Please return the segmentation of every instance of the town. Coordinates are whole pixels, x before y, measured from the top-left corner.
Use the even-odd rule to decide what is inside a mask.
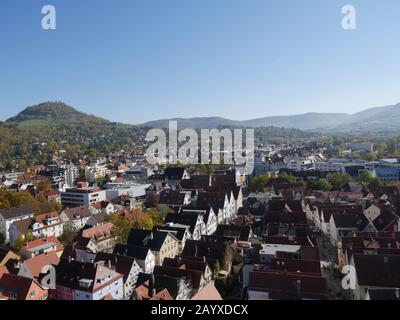
[[[372,154],[377,155],[377,146],[369,142],[346,143],[341,145],[312,141],[294,144],[265,144],[259,138],[256,143],[254,169],[251,175],[246,175],[243,166],[234,164],[208,165],[155,165],[147,163],[145,150],[136,147],[131,151],[119,151],[82,157],[76,161],[67,160],[61,152],[52,156],[52,163],[27,166],[23,170],[2,168],[0,189],[0,300],[282,300],[400,300],[400,163],[398,158],[365,158]]]

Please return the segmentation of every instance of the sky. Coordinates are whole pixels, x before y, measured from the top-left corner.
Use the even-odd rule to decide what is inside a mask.
[[[126,123],[142,123],[146,121],[176,117],[219,116],[236,120],[244,120],[268,116],[298,114],[310,112],[337,112],[354,113],[369,107],[389,105],[400,102],[400,1],[395,0],[123,0],[0,0],[0,120],[4,120],[22,111],[25,107],[46,101],[62,101],[83,112]],[[42,30],[42,7],[49,4],[56,8],[56,30]],[[342,25],[342,6],[352,4],[356,10],[356,30],[343,30]]]

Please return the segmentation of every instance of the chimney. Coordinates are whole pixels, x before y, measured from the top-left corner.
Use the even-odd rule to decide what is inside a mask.
[[[111,260],[108,260],[108,268],[111,269],[112,267]]]

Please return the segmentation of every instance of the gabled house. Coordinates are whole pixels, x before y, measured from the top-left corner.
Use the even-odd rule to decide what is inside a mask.
[[[153,252],[148,247],[127,245],[121,244],[117,244],[114,249],[113,254],[135,258],[141,268],[142,268],[143,272],[149,274],[153,272],[155,265],[155,256]]]
[[[351,265],[355,268],[356,274],[356,285],[353,291],[355,299],[360,300],[364,300],[369,290],[382,289],[396,289],[400,288],[400,255],[363,254],[354,254],[351,260]]]
[[[174,235],[174,236],[178,241],[178,253],[179,255],[182,251],[184,247],[187,240],[192,238],[192,236],[189,230],[190,226],[189,225],[185,225],[172,223],[167,223],[162,226],[155,226],[153,227],[153,231],[157,231],[168,232]]]
[[[9,300],[47,300],[48,296],[48,290],[41,287],[37,281],[29,278],[19,276],[14,274],[9,274],[7,273],[2,275],[0,279],[0,296],[4,297]]]
[[[201,235],[213,235],[215,232],[218,226],[217,217],[212,208],[212,207],[203,208],[193,207],[194,208],[188,207],[183,207],[180,214],[183,215],[197,214],[202,216],[202,220],[204,224],[203,228],[201,231]]]
[[[78,231],[83,228],[86,224],[88,220],[93,214],[89,209],[89,207],[79,206],[81,207],[69,208],[65,208],[60,214],[60,216],[64,223],[65,228],[70,229],[76,231]]]
[[[10,245],[15,246],[17,238],[21,235],[24,239],[26,234],[32,234],[35,238],[48,237],[52,236],[59,237],[63,234],[63,223],[58,213],[54,211],[49,213],[37,215],[32,218],[29,218],[22,220],[17,221],[12,224],[9,231],[10,237]]]
[[[95,245],[94,252],[112,252],[117,238],[113,235],[112,230],[114,226],[112,223],[104,223],[96,226],[85,229],[80,232],[82,237],[91,239]]]
[[[73,260],[62,259],[56,268],[56,289],[51,291],[51,297],[56,300],[102,300],[106,299],[119,300],[124,300],[124,292],[123,275],[105,266],[102,262],[90,263],[84,263]]]
[[[0,209],[0,233],[4,235],[5,237],[5,242],[7,243],[10,241],[9,230],[12,224],[17,221],[22,220],[23,220],[34,217],[34,213],[29,207],[25,206],[19,206],[21,207],[8,208],[4,209]]]
[[[127,244],[131,246],[141,246],[149,248],[153,253],[155,257],[155,261],[156,265],[162,265],[165,258],[172,258],[179,254],[179,250],[178,241],[172,233],[163,231],[149,231],[136,229],[132,229],[129,235],[128,239]]]
[[[139,277],[136,292],[137,296],[136,297],[137,300],[150,300],[159,299],[160,295],[163,296],[169,296],[174,300],[190,300],[192,291],[191,281],[185,277],[173,277],[165,275],[151,274],[140,273]],[[168,294],[165,294],[167,290]],[[164,295],[161,294],[164,292]]]
[[[55,236],[49,236],[51,237],[46,237],[31,241],[22,246],[18,254],[24,259],[29,259],[39,255],[48,253],[55,252],[58,257],[61,257],[64,249],[63,245],[60,242]]]
[[[188,205],[190,202],[191,196],[190,192],[185,192],[181,191],[181,192],[169,189],[165,189],[160,193],[158,203],[161,204],[166,205],[172,208],[176,208],[174,207],[180,208],[180,207]]]
[[[202,192],[198,194],[197,203],[197,207],[202,208],[206,208],[211,206],[218,219],[218,224],[229,223],[233,218],[235,213],[234,212],[235,204],[230,201],[235,199],[231,198],[224,192]]]
[[[132,257],[118,255],[100,252],[96,255],[95,262],[103,261],[105,265],[119,273],[123,275],[124,289],[124,300],[131,300],[133,295],[138,278],[139,274],[143,271],[136,259]]]
[[[217,241],[216,239],[209,239],[207,240],[188,240],[182,253],[182,258],[195,259],[202,261],[206,260],[206,261],[213,271],[218,263],[221,269],[229,273],[231,270],[234,254],[233,250],[228,242]]]
[[[390,236],[390,234],[381,235],[375,232],[371,233],[357,233],[356,236],[342,237],[340,244],[338,247],[338,252],[339,268],[349,264],[352,257],[353,253],[366,252],[370,252],[374,254],[378,253],[384,249],[392,250],[395,249],[400,249],[400,243],[396,241],[396,239]]]
[[[398,215],[391,210],[387,208],[382,208],[384,209],[380,210],[380,214],[377,216],[372,220],[372,224],[376,231],[381,232],[398,232],[399,230],[399,223],[400,219]]]
[[[186,258],[178,257],[173,258],[175,259],[168,258],[164,260],[163,267],[176,268],[174,269],[184,270],[192,279],[192,283],[193,288],[197,291],[203,289],[208,283],[212,282],[212,271],[205,259],[202,261],[195,259]],[[200,277],[194,276],[192,277],[188,274],[195,271],[201,275]]]
[[[329,224],[330,224],[329,230],[330,232],[330,240],[332,244],[336,246],[343,236],[350,236],[359,231],[365,231],[370,224],[367,218],[362,214],[356,214],[352,213],[348,214],[339,213],[335,213],[331,215]]]
[[[157,301],[155,300],[166,301],[173,300],[173,298],[169,292],[167,288],[161,289],[163,288],[157,288],[151,284],[151,280],[147,280],[136,288],[134,293],[135,295],[135,300],[148,301]]]
[[[164,170],[164,180],[167,184],[168,185],[174,188],[179,185],[181,181],[186,179],[190,179],[190,176],[186,168],[176,167],[169,167]]]
[[[41,274],[46,274],[51,266],[57,266],[60,261],[60,259],[54,251],[49,252],[41,254],[33,257],[22,262],[19,269],[18,275],[24,277],[31,279],[39,280]]]
[[[185,212],[187,213],[169,213],[165,220],[165,224],[176,224],[185,225],[189,226],[189,231],[192,237],[192,239],[197,240],[201,238],[201,235],[206,234],[207,230],[206,231],[206,226],[204,222],[203,215],[199,213]]]

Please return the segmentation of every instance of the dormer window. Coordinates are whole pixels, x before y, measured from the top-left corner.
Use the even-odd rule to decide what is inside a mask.
[[[85,288],[89,288],[91,285],[93,281],[94,280],[86,279],[83,279],[79,280],[79,283],[81,287]]]

